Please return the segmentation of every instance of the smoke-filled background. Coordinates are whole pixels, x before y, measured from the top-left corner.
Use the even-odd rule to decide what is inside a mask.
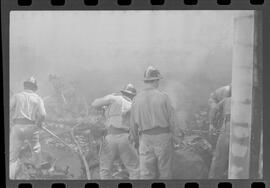
[[[10,88],[13,93],[21,90],[23,81],[33,75],[39,82],[39,94],[43,97],[50,95],[52,88],[48,79],[48,74],[56,74],[70,80],[77,80],[82,86],[82,92],[90,103],[94,98],[103,96],[109,93],[119,91],[128,83],[133,83],[139,91],[143,88],[143,74],[148,65],[153,65],[159,69],[164,78],[161,82],[161,89],[168,93],[180,119],[184,121],[188,114],[191,114],[202,106],[207,105],[210,93],[216,89],[231,82],[233,30],[233,16],[236,11],[72,11],[13,11],[10,15]]]

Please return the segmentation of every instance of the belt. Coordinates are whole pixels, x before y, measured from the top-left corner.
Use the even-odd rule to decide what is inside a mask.
[[[108,134],[118,134],[129,133],[129,130],[127,130],[123,128],[117,128],[113,126],[110,126],[108,129]]]
[[[27,119],[28,118],[16,118],[18,119],[14,119],[13,122],[15,124],[35,124],[35,121]]]
[[[162,127],[156,127],[154,128],[141,131],[140,130],[140,134],[141,134],[156,135],[165,133],[169,133],[170,131],[169,127],[164,128]]]

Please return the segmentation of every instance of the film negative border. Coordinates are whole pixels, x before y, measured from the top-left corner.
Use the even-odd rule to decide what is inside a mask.
[[[7,48],[8,44],[9,29],[9,11],[14,10],[191,10],[240,10],[263,10],[263,36],[264,42],[263,46],[264,68],[264,84],[268,78],[267,74],[269,70],[269,65],[265,64],[270,60],[269,52],[267,50],[270,46],[270,37],[266,35],[270,32],[270,14],[270,2],[266,0],[231,0],[227,1],[217,0],[196,0],[189,4],[183,0],[172,0],[156,1],[146,0],[132,0],[127,3],[125,1],[115,0],[78,0],[52,1],[56,4],[53,7],[50,0],[31,0],[27,2],[22,0],[2,0],[1,3],[2,43],[3,61],[4,87],[8,87],[9,78],[7,65],[9,61]],[[63,188],[78,187],[92,188],[100,187],[104,188],[129,187],[143,187],[147,188],[164,187],[194,188],[198,187],[202,188],[243,187],[268,187],[270,167],[268,159],[269,159],[269,151],[267,151],[267,143],[270,143],[269,137],[265,136],[264,139],[265,146],[264,155],[264,180],[177,180],[162,181],[160,180],[138,181],[99,181],[94,180],[89,182],[85,180],[81,181],[77,180],[71,181],[58,181],[48,180],[44,181],[40,180],[30,181],[14,181],[6,180],[6,187],[32,188],[41,187]],[[265,135],[269,133],[269,126],[265,126],[270,123],[266,113],[269,108],[268,107],[264,107],[264,133]],[[264,96],[269,96],[269,88],[264,89]],[[8,99],[8,91],[4,89],[4,97]],[[269,104],[269,99],[264,98],[266,104]],[[7,135],[9,130],[6,129],[2,131]],[[8,142],[5,143],[5,149],[8,149]],[[22,6],[18,5],[18,1],[22,2]],[[7,114],[8,110],[3,110]],[[7,142],[8,137],[4,138]],[[5,156],[6,162],[8,158]],[[7,122],[5,119],[5,126]]]
[[[7,8],[15,10],[54,10],[105,10],[177,10],[197,10],[195,9],[202,10],[202,9],[209,10],[221,10],[225,9],[232,10],[242,10],[263,9],[269,6],[269,1],[259,0],[77,0],[79,1],[73,0],[12,0],[7,4],[5,0],[1,3]]]
[[[111,181],[107,180],[103,181],[94,181],[94,183],[91,183],[77,180],[73,181],[68,181],[54,182],[56,181],[48,182],[47,181],[43,182],[41,187],[41,182],[29,181],[30,182],[20,183],[22,182],[12,184],[12,187],[25,188],[33,188],[37,187],[52,188],[71,188],[75,187],[82,188],[135,188],[139,187],[152,188],[172,188],[176,187],[183,188],[232,188],[236,187],[243,188],[241,187],[252,188],[267,188],[265,182],[254,181],[235,181],[237,182],[231,181],[221,181],[221,182],[209,180],[197,181],[191,180],[193,181],[168,181],[164,182],[156,181],[139,181],[130,183],[129,181],[115,181],[117,180]]]
[[[48,0],[48,3],[49,1],[51,5],[56,6],[65,6],[66,3],[70,3],[69,2],[68,0]],[[123,6],[128,6],[132,5],[134,1],[136,2],[136,0],[119,0],[115,0],[118,5]],[[83,4],[87,6],[98,6],[100,1],[103,1],[101,0],[83,0]],[[149,0],[149,3],[152,5],[158,5],[162,6],[168,2],[169,1],[170,3],[170,0]],[[232,5],[234,4],[234,0],[216,0],[217,5]],[[17,1],[19,6],[31,6],[32,2],[32,0],[19,0]],[[183,0],[184,5],[196,5],[199,3],[198,0]],[[251,0],[249,1],[250,5],[262,5],[264,4],[264,0]],[[181,2],[180,0],[179,3]]]
[[[54,6],[64,6],[67,0],[50,0],[50,3]],[[98,5],[100,0],[83,0],[84,5],[89,6],[94,6]],[[121,6],[123,5],[126,6],[132,5],[132,2],[137,0],[117,0],[117,4]],[[234,1],[230,0],[216,0],[216,3],[219,5],[233,5]],[[23,6],[31,6],[32,2],[32,0],[18,0],[18,5]],[[169,0],[149,0],[152,6],[153,5],[163,5]],[[196,5],[198,4],[198,0],[183,0],[184,5]],[[249,1],[250,5],[262,5],[264,4],[264,0],[251,0]]]

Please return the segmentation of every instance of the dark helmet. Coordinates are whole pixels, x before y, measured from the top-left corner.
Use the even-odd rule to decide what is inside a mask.
[[[144,74],[144,81],[149,81],[162,79],[163,78],[160,73],[159,70],[158,70],[152,66],[149,66],[146,70]]]
[[[126,84],[128,85],[124,88],[125,89],[120,91],[124,94],[128,94],[133,95],[135,96],[137,93],[136,89],[135,88],[132,84],[128,83],[130,84]]]
[[[24,86],[27,90],[28,89],[34,90],[34,91],[38,89],[38,87],[36,79],[32,76],[33,77],[31,77],[25,81],[24,82]]]

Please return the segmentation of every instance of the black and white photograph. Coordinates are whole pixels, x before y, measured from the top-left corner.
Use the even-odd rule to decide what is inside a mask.
[[[8,171],[10,180],[145,180],[220,179],[263,179],[262,74],[262,35],[261,12],[253,10],[133,10],[37,11],[28,11],[10,11],[9,30],[9,118],[9,134]]]

